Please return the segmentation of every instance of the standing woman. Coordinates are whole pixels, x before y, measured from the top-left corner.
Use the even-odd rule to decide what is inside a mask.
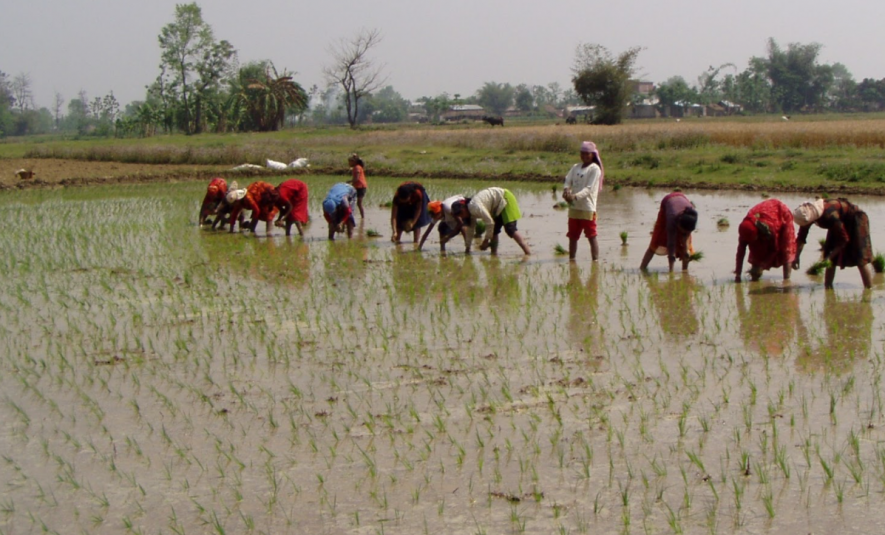
[[[348,163],[352,170],[352,176],[351,185],[356,189],[356,199],[361,219],[364,219],[363,199],[367,190],[367,183],[365,173],[365,165],[362,159],[356,153],[352,153],[348,159]]]
[[[486,225],[485,235],[479,249],[483,251],[491,246],[492,255],[497,254],[498,237],[502,229],[521,247],[525,255],[531,255],[531,250],[517,229],[517,220],[522,216],[515,197],[509,190],[498,187],[492,187],[480,191],[471,199],[467,205],[473,224],[467,228],[468,242],[472,241],[476,221],[482,219]]]
[[[669,194],[662,199],[656,222],[654,227],[650,244],[641,262],[640,269],[645,271],[653,255],[668,255],[669,271],[673,271],[676,258],[680,258],[682,262],[682,270],[686,271],[693,251],[691,234],[696,227],[697,219],[697,213],[693,205],[682,192],[674,192]]]
[[[391,214],[392,242],[400,243],[403,232],[412,232],[414,244],[419,242],[419,229],[431,223],[432,220],[428,209],[429,199],[424,187],[420,183],[408,181],[401,184],[397,189],[392,201]]]
[[[323,208],[324,216],[329,226],[328,237],[330,241],[334,241],[335,232],[346,230],[348,239],[352,238],[353,229],[355,224],[353,212],[356,200],[356,191],[354,187],[348,183],[338,183],[332,186],[322,204]]]
[[[738,228],[739,240],[736,258],[735,282],[741,282],[743,262],[747,248],[750,252],[749,257],[751,280],[758,281],[763,271],[773,268],[782,267],[784,280],[790,280],[791,267],[796,255],[796,238],[793,215],[787,206],[777,199],[769,199],[752,207]]]
[[[295,179],[291,179],[283,182],[276,188],[277,192],[277,207],[281,210],[275,225],[279,227],[285,227],[286,236],[290,236],[291,227],[294,223],[298,232],[299,236],[304,236],[303,227],[307,222],[309,218],[308,209],[308,186],[302,181]]]
[[[799,258],[804,247],[810,227],[812,223],[827,230],[827,234],[823,249],[824,258],[832,263],[825,270],[825,289],[832,289],[836,267],[843,268],[856,266],[859,270],[864,287],[871,289],[871,276],[868,265],[873,258],[868,215],[846,199],[841,198],[834,200],[818,199],[813,202],[805,202],[793,211],[794,220],[800,227],[797,240],[798,248],[792,268],[799,269]]]
[[[596,144],[590,141],[586,141],[581,144],[580,153],[581,163],[574,165],[565,177],[562,197],[569,205],[568,220],[569,256],[570,261],[575,260],[578,243],[582,233],[588,238],[590,244],[592,260],[597,262],[599,251],[597,237],[597,213],[596,204],[598,192],[602,188],[603,176],[603,167]]]
[[[221,177],[211,179],[202,203],[199,218],[199,225],[205,224],[208,216],[215,211],[223,200],[226,194],[228,189],[226,181]]]

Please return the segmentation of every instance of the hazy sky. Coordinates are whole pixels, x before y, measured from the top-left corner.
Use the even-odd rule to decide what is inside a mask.
[[[330,62],[329,45],[365,27],[381,29],[384,39],[372,56],[385,65],[389,83],[406,99],[443,93],[471,95],[486,82],[539,85],[555,82],[569,88],[574,50],[579,43],[600,43],[616,54],[632,46],[644,46],[638,62],[641,78],[658,83],[679,74],[692,85],[706,68],[732,62],[742,72],[751,56],[766,56],[766,40],[772,36],[779,44],[819,42],[824,46],[819,60],[825,63],[843,62],[858,81],[866,77],[885,79],[885,32],[881,30],[885,14],[883,0],[802,1],[756,0],[729,2],[690,0],[646,1],[551,0],[543,3],[490,0],[427,2],[412,0],[331,0],[307,2],[302,0],[203,0],[198,2],[217,39],[227,39],[237,49],[240,63],[270,58],[280,70],[297,71],[296,79],[305,89],[324,84],[321,68]],[[145,87],[157,77],[160,53],[157,37],[163,26],[174,20],[175,0],[0,0],[0,69],[11,77],[24,72],[30,76],[37,106],[51,107],[57,91],[68,101],[83,89],[91,99],[112,91],[122,104],[144,98]]]

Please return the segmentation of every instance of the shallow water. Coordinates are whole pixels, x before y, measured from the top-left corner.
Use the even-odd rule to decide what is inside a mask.
[[[318,206],[333,179],[310,176],[312,224],[305,239],[272,237],[206,232],[193,225],[204,186],[190,184],[7,194],[0,198],[8,228],[0,239],[6,276],[0,282],[3,341],[0,414],[6,424],[0,432],[0,525],[5,533],[56,532],[268,533],[735,532],[878,532],[885,518],[881,505],[885,482],[882,404],[882,276],[864,293],[856,269],[837,272],[835,292],[824,292],[822,279],[797,271],[786,285],[777,270],[756,283],[733,283],[737,225],[761,195],[686,191],[701,213],[693,245],[706,256],[687,272],[668,274],[665,257],[655,257],[646,276],[637,270],[664,190],[606,190],[600,195],[600,262],[592,264],[587,241],[581,242],[575,264],[553,253],[555,244],[565,245],[566,213],[552,208],[559,199],[545,185],[511,184],[524,214],[518,225],[535,254],[525,259],[515,243],[503,235],[500,256],[462,254],[463,242],[456,238],[443,258],[434,234],[423,253],[389,243],[389,214],[379,207],[398,182],[371,179],[363,233],[374,228],[386,236],[328,242]],[[871,217],[875,251],[885,210],[883,199],[852,197]],[[433,198],[472,192],[477,185],[439,180],[425,185]],[[813,264],[819,229],[812,231],[802,265]],[[786,194],[779,198],[792,207],[806,198]]]

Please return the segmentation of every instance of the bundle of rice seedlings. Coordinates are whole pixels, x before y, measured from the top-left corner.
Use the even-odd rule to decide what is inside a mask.
[[[564,255],[568,254],[568,250],[561,245],[562,244],[556,244],[554,248],[554,254],[557,255]]]
[[[881,253],[877,253],[874,257],[872,261],[872,265],[876,273],[883,273],[885,270],[885,256]]]
[[[689,256],[689,260],[692,261],[699,261],[703,259],[704,255],[702,251],[696,251]]]
[[[815,276],[819,275],[826,269],[832,267],[832,263],[828,260],[822,260],[815,263],[810,267],[806,270],[806,274]]]

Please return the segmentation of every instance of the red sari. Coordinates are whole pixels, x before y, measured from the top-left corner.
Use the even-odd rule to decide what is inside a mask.
[[[240,203],[235,203],[231,215],[231,221],[235,221],[239,215],[240,211],[244,209],[252,211],[252,221],[272,221],[276,215],[278,210],[274,203],[274,199],[276,195],[275,189],[271,184],[262,181],[258,181],[249,185],[245,196]]]
[[[277,189],[279,196],[278,206],[283,210],[286,204],[292,207],[286,218],[286,222],[294,222],[307,223],[309,217],[308,210],[308,187],[303,181],[293,179],[282,182]]]
[[[223,200],[228,190],[226,181],[222,178],[213,178],[210,182],[203,200],[200,213],[201,221],[212,212],[217,205]]]
[[[783,203],[776,199],[769,199],[752,207],[739,226],[739,242],[738,255],[741,260],[744,246],[749,249],[749,264],[759,270],[766,270],[792,263],[795,257],[797,248],[794,224],[791,210]]]

